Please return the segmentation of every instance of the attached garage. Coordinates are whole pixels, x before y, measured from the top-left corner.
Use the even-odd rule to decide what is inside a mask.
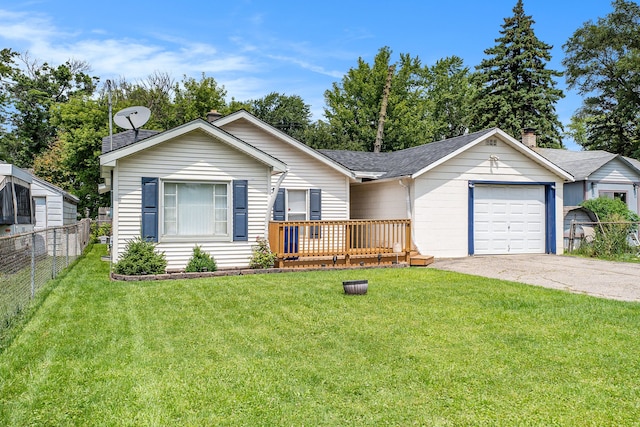
[[[547,229],[545,185],[512,185],[484,184],[476,183],[472,188],[473,209],[472,216],[473,232],[469,234],[473,236],[472,249],[472,254],[508,254],[541,253],[547,252]]]
[[[573,181],[572,176],[549,161],[528,146],[497,129],[493,128],[445,140],[438,141],[390,153],[345,152],[328,150],[323,152],[354,171],[363,181],[350,185],[352,218],[392,218],[402,214],[403,207],[412,222],[412,240],[417,253],[442,258],[486,254],[556,253],[562,250],[562,223],[555,220],[562,217],[563,183]]]

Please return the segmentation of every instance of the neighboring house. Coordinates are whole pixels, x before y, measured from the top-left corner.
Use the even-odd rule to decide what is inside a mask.
[[[34,229],[39,230],[47,228],[73,224],[77,222],[77,208],[79,199],[75,196],[50,183],[32,175],[32,181],[31,192],[34,205]]]
[[[103,153],[100,159],[102,176],[106,179],[101,191],[112,191],[113,232],[112,255],[114,262],[122,254],[128,241],[139,236],[157,243],[157,248],[166,254],[169,271],[184,268],[196,244],[212,254],[220,267],[243,267],[248,265],[256,239],[267,235],[268,223],[271,218],[287,220],[324,219],[349,219],[349,183],[354,180],[350,171],[307,146],[259,120],[243,110],[226,117],[211,116],[210,120],[219,119],[214,123],[199,119],[162,133],[128,131],[103,140]]]
[[[320,151],[352,170],[361,181],[351,184],[351,218],[410,218],[412,222],[413,242],[419,252],[440,257],[457,257],[480,254],[561,253],[563,246],[563,183],[573,181],[572,176],[522,143],[496,128],[389,153],[375,153],[332,150]]]
[[[565,184],[564,199],[565,206],[577,206],[583,201],[599,197],[617,198],[625,202],[630,210],[636,213],[640,213],[640,199],[638,195],[638,187],[640,183],[640,163],[636,160],[604,151],[597,150],[591,151],[571,151],[559,149],[536,148],[536,151],[549,160],[574,176],[575,182]]]

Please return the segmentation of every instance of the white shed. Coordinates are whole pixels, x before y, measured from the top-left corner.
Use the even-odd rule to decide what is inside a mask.
[[[35,219],[34,226],[35,231],[47,228],[73,224],[77,221],[77,207],[79,199],[75,196],[54,185],[35,176],[32,177],[32,197],[34,205],[34,215]]]

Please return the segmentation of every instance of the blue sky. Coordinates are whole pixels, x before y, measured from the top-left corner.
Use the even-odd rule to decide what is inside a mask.
[[[460,56],[471,69],[484,58],[484,50],[494,45],[504,18],[510,16],[517,0],[397,1],[391,2],[372,0],[366,2],[342,1],[205,1],[155,2],[138,0],[95,2],[68,0],[32,0],[0,3],[0,46],[28,53],[33,59],[57,65],[71,58],[86,61],[92,66],[91,74],[100,77],[102,82],[123,77],[132,82],[143,79],[156,71],[169,73],[177,82],[185,75],[199,78],[203,72],[225,87],[229,96],[241,100],[259,98],[271,92],[299,95],[310,105],[315,119],[322,118],[324,103],[323,93],[355,66],[359,57],[370,63],[380,47],[390,46],[396,60],[401,52],[420,57],[424,64],[431,65],[438,59],[453,55]],[[524,0],[525,12],[535,20],[534,30],[538,38],[553,46],[550,68],[562,71],[562,46],[576,29],[589,20],[595,21],[613,10],[609,0]],[[567,123],[582,101],[576,93],[567,91],[563,77],[558,83],[567,96],[556,105],[561,122]],[[571,148],[577,148],[568,141],[564,142]]]

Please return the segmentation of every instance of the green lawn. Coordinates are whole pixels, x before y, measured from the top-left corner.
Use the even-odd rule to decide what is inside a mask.
[[[9,348],[0,355],[0,425],[232,426],[445,425],[559,425],[640,425],[640,304],[619,302],[453,273],[417,268],[306,272],[158,282],[109,282],[107,264],[99,260],[104,248],[98,245],[57,284]],[[364,296],[343,296],[341,282],[350,279],[369,279],[369,293]]]

